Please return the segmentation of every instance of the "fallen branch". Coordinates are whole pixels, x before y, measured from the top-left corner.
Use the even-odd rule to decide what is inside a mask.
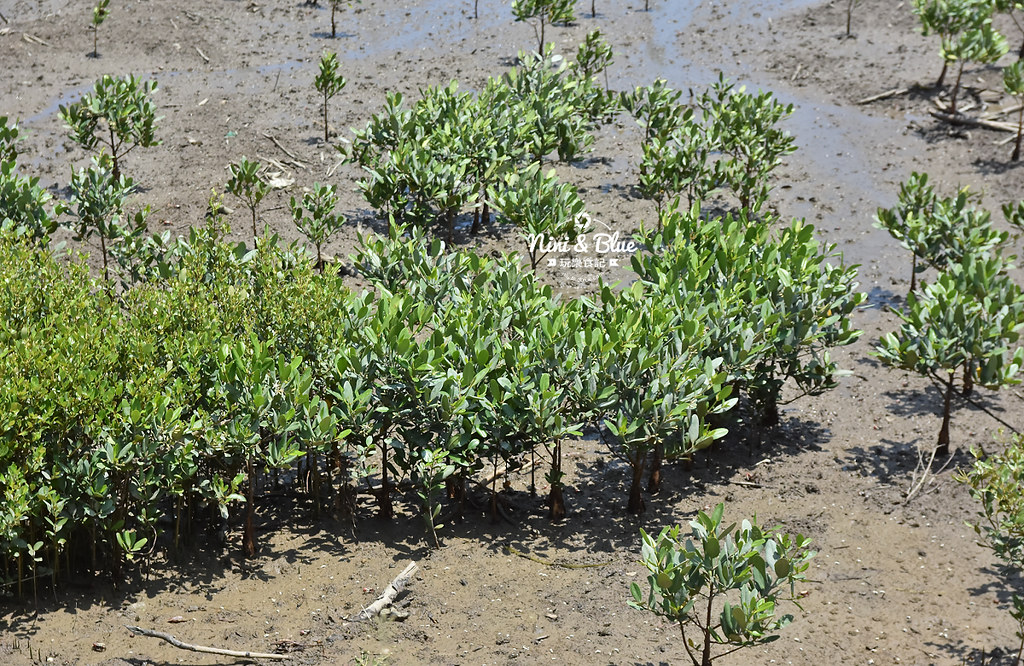
[[[418,568],[417,562],[411,562],[388,586],[376,601],[349,620],[353,622],[365,621],[378,615],[386,608],[390,607],[399,594],[403,591],[409,580]]]
[[[232,650],[202,646],[185,643],[166,633],[149,630],[134,626],[126,625],[126,628],[134,634],[161,639],[177,648],[189,651],[242,658],[259,659],[284,660],[291,658],[287,655]]]
[[[1,20],[6,24],[10,23],[9,22],[7,18],[1,13],[0,14],[0,20]]]
[[[894,88],[860,100],[855,103],[858,105],[865,105],[877,101],[879,101],[904,94],[910,91],[910,87],[905,87],[903,88]]]
[[[1016,132],[1017,128],[1007,123],[1004,123],[969,117],[961,114],[952,114],[945,112],[935,110],[931,110],[929,114],[938,119],[951,124],[960,126],[977,127],[998,131],[1011,132]]]
[[[1011,113],[1019,111],[1024,105],[1018,104],[991,113],[984,116],[983,120],[994,120]]]
[[[276,138],[269,134],[263,132],[263,136],[267,138],[272,142],[283,152],[289,157],[293,160],[298,160],[298,157],[284,147]]]
[[[202,52],[198,46],[194,46],[194,48],[201,58],[208,64],[210,63],[210,59]]]
[[[28,33],[23,33],[23,38],[26,42],[33,43],[48,47],[52,46],[48,42],[40,38],[35,36]]]

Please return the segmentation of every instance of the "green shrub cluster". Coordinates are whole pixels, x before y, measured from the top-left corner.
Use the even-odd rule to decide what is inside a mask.
[[[383,218],[425,226],[441,223],[452,242],[456,216],[468,208],[474,212],[473,234],[488,222],[493,207],[510,217],[516,205],[507,195],[519,180],[515,174],[555,153],[565,163],[579,158],[593,141],[590,129],[614,107],[614,98],[596,83],[596,77],[610,61],[610,51],[597,35],[581,50],[584,66],[570,67],[548,47],[544,55],[520,53],[521,65],[501,77],[491,77],[478,95],[460,91],[456,82],[422,91],[421,99],[407,109],[401,93],[389,93],[384,109],[354,136],[349,157],[367,172],[358,184],[368,203]],[[549,226],[539,230],[558,235],[566,220],[556,208]]]
[[[901,188],[897,207],[878,210],[878,226],[885,229],[912,253],[911,284],[905,307],[895,310],[901,321],[899,330],[882,336],[875,353],[887,365],[916,372],[932,380],[943,394],[942,421],[934,455],[948,455],[950,444],[949,430],[957,372],[961,372],[961,395],[970,396],[976,384],[993,390],[1019,382],[1017,376],[1024,363],[1024,348],[1017,344],[1024,325],[1024,294],[1010,276],[1016,257],[1009,253],[1011,233],[994,228],[990,212],[978,206],[978,199],[963,188],[952,196],[939,196],[929,182],[927,175],[914,173]],[[1005,219],[1019,230],[1024,222],[1024,204],[1003,207]],[[917,285],[917,274],[930,268],[937,273],[934,282]]]

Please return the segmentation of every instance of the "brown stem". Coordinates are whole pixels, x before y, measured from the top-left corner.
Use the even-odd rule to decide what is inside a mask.
[[[702,657],[702,666],[711,666],[712,662],[711,653],[711,647],[712,639],[711,632],[712,610],[712,605],[714,594],[714,581],[709,581],[708,601],[706,613],[706,623],[704,627],[704,645]],[[710,538],[715,538],[715,535],[709,535]]]
[[[948,456],[950,451],[949,446],[950,439],[949,434],[949,427],[951,415],[951,402],[954,385],[954,375],[951,371],[948,376],[944,398],[943,419],[937,443],[936,452],[936,456]]]
[[[943,62],[943,67],[939,77],[934,86],[936,88],[941,88],[944,84],[945,79],[948,69],[949,61],[945,60]]]
[[[953,114],[957,114],[957,100],[960,88],[964,66],[964,63],[961,59],[957,77],[950,99],[949,113]]]
[[[112,170],[112,174],[115,185],[120,181],[120,166],[117,152],[116,139],[112,125],[107,124],[110,136],[111,155],[113,168]]]
[[[696,657],[692,651],[688,642],[686,638],[685,625],[682,621],[679,625],[681,631],[682,641],[685,649],[692,662],[693,666],[700,666],[700,665]]]
[[[1016,138],[1014,151],[1011,158],[1012,161],[1017,161],[1020,159],[1022,140],[1022,133],[1024,133],[1024,105],[1023,103],[1018,114],[1018,129]],[[1024,51],[1024,47],[1022,47],[1022,51]]]
[[[916,272],[917,260],[918,258],[916,252],[912,254],[912,272],[910,288],[908,294],[914,292],[916,285]]]
[[[328,130],[328,95],[325,89],[324,96],[323,116],[324,120],[324,142],[327,143],[329,139]]]
[[[645,465],[645,451],[638,449],[635,453],[635,458],[629,461],[632,463],[632,479],[629,494],[629,498],[626,511],[637,516],[645,511],[645,505],[641,491],[642,482]]]
[[[661,473],[664,454],[664,443],[660,442],[655,446],[648,483],[648,492],[654,494],[659,492],[662,479]]]
[[[247,468],[248,482],[246,509],[246,515],[243,536],[243,555],[247,558],[251,558],[255,556],[256,552],[256,547],[254,531],[254,512],[256,479],[255,472],[255,467],[250,456],[246,464]]]
[[[561,520],[565,518],[567,513],[564,501],[563,486],[561,482],[562,449],[560,440],[556,440],[552,453],[551,481],[549,495],[549,518],[552,520]]]
[[[390,520],[394,515],[393,507],[391,503],[390,492],[390,484],[388,476],[388,448],[387,441],[385,438],[382,447],[382,477],[381,488],[378,497],[378,514],[380,518]]]
[[[101,231],[100,236],[101,249],[103,260],[103,266],[104,280],[107,281],[109,280],[108,264],[107,252],[106,248],[105,237]]]

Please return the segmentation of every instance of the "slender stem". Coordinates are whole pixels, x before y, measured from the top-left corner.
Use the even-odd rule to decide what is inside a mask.
[[[917,260],[918,258],[916,252],[912,254],[912,273],[910,289],[908,295],[914,291],[916,286],[916,272]]]
[[[1012,157],[1012,161],[1018,161],[1021,153],[1022,137],[1022,133],[1024,133],[1024,102],[1022,104],[1018,114],[1018,129],[1015,144],[1015,148]]]
[[[708,600],[706,615],[706,624],[703,629],[704,633],[704,648],[702,658],[702,666],[711,666],[712,661],[711,654],[711,631],[712,605],[714,594],[714,580],[709,581]],[[715,535],[709,535],[713,538],[716,538]]]
[[[945,392],[942,424],[937,442],[936,455],[945,456],[949,454],[949,428],[951,416],[951,402],[955,375],[951,371],[945,383]]]
[[[680,622],[679,626],[681,631],[683,643],[684,647],[694,666],[700,666],[699,662],[696,657],[692,651],[686,638],[685,627],[684,623]]]
[[[108,263],[106,245],[105,241],[105,237],[101,232],[100,237],[101,249],[103,260],[104,281],[109,280]]]
[[[116,138],[112,124],[108,120],[108,128],[110,136],[110,143],[112,156],[113,170],[113,180],[117,183],[120,178],[120,167],[117,152]]]
[[[961,60],[958,70],[957,78],[951,95],[949,111],[952,115],[957,113],[957,98],[959,93],[965,61]]]

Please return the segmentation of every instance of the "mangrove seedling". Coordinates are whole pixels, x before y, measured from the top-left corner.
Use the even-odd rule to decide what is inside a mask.
[[[580,234],[585,233],[589,225],[583,203],[572,185],[559,182],[554,168],[547,172],[542,171],[539,162],[528,166],[521,175],[512,174],[507,185],[491,189],[489,194],[494,207],[506,219],[519,228],[526,242],[532,269],[536,270],[538,262],[551,251],[558,251],[562,247],[569,249],[575,244]]]
[[[575,19],[573,8],[576,0],[513,0],[512,9],[516,21],[530,22],[538,39],[538,46],[537,53],[544,54],[544,46],[545,26],[549,24],[568,23]]]
[[[942,421],[935,451],[935,456],[948,456],[950,451],[949,429],[957,370],[964,368],[964,394],[976,383],[995,391],[1002,386],[1019,383],[1016,376],[1024,363],[1024,346],[1010,351],[1024,327],[1024,299],[1019,288],[1004,274],[1005,264],[997,258],[968,255],[957,265],[944,272],[920,294],[909,293],[905,309],[895,311],[902,321],[899,332],[884,335],[874,353],[886,365],[916,372],[932,380],[941,390],[943,397]]]
[[[1020,102],[1018,112],[1018,125],[1014,150],[1011,157],[1011,161],[1018,161],[1020,157],[1022,140],[1022,133],[1024,133],[1024,60],[1018,60],[1003,69],[1003,81],[1006,92],[1014,96]]]
[[[851,28],[852,22],[852,16],[854,8],[859,4],[859,0],[848,0],[846,10],[846,27],[845,38],[851,38],[852,36]]]
[[[995,12],[1007,14],[1018,30],[1024,35],[1024,27],[1018,17],[1017,12],[1024,11],[1024,3],[1019,0],[992,0],[992,4]],[[1024,59],[1024,42],[1022,42],[1018,52],[1018,59]]]
[[[966,62],[976,62],[982,64],[993,64],[1008,52],[1008,43],[1005,37],[993,28],[990,19],[987,19],[963,33],[962,37],[948,48],[949,53],[959,64],[956,80],[950,98],[948,112],[952,114],[957,114],[957,102],[964,69]],[[944,44],[944,50],[948,49]]]
[[[600,30],[593,30],[588,33],[585,39],[578,48],[576,61],[574,67],[585,79],[589,79],[601,73],[605,73],[606,86],[607,90],[607,68],[613,63],[613,52],[610,46],[604,38]]]
[[[98,58],[97,42],[98,28],[102,24],[109,14],[109,0],[99,0],[93,11],[91,25],[94,37],[94,50],[90,57]]]
[[[1024,568],[1024,523],[1019,519],[1024,512],[1024,496],[1019,492],[1024,479],[1024,438],[1016,434],[1006,451],[993,455],[986,455],[984,451],[972,450],[976,459],[971,468],[957,476],[957,480],[968,485],[971,496],[981,503],[980,521],[972,525],[981,540],[977,544],[991,549],[1001,561],[1004,572],[1013,578],[1018,578]],[[1017,624],[1017,637],[1020,641],[1015,663],[1019,664],[1024,653],[1024,598],[1014,593],[1012,599],[1013,607],[1009,612]]]
[[[723,525],[724,504],[719,503],[710,514],[702,512],[691,522],[689,535],[682,534],[682,526],[665,527],[656,538],[641,530],[643,564],[649,570],[647,595],[636,582],[631,584],[632,607],[663,617],[679,626],[686,652],[694,666],[710,666],[719,658],[740,649],[766,644],[778,638],[778,631],[792,622],[793,615],[777,615],[778,601],[788,599],[797,606],[795,584],[806,579],[805,573],[815,553],[807,548],[810,540],[801,535],[791,536],[773,529],[761,530],[754,521],[743,520],[738,529],[736,524]],[[713,654],[714,646],[727,647],[726,651]]]
[[[259,177],[260,163],[249,161],[244,155],[239,162],[228,165],[231,176],[226,186],[227,191],[243,201],[251,211],[252,221],[252,229],[254,244],[257,237],[257,209],[260,203],[269,191],[269,186]]]
[[[914,0],[913,10],[920,20],[922,35],[937,34],[940,39],[940,54],[943,59],[943,67],[934,87],[940,89],[943,85],[950,65],[961,57],[959,53],[959,44],[963,39],[966,32],[979,28],[990,17],[992,8],[988,3],[977,0]]]
[[[315,77],[314,84],[316,88],[323,96],[324,143],[328,142],[329,138],[328,129],[328,101],[345,87],[347,80],[338,72],[339,64],[336,53],[325,53],[320,60],[319,69],[319,74]]]
[[[336,38],[336,14],[343,4],[345,4],[351,7],[353,1],[349,0],[329,0],[329,2],[331,13],[331,39]],[[361,0],[356,0],[356,2],[361,2]]]
[[[109,281],[109,257],[112,244],[122,239],[129,234],[122,222],[126,198],[133,192],[134,185],[131,179],[126,177],[114,178],[107,156],[101,155],[92,165],[72,172],[70,204],[57,207],[59,213],[68,213],[73,219],[69,226],[74,232],[76,241],[87,240],[93,236],[98,236],[100,241],[104,279]],[[141,221],[144,227],[144,215]]]
[[[294,196],[290,200],[290,207],[295,225],[316,248],[316,267],[322,272],[324,264],[321,251],[327,240],[339,230],[346,220],[344,216],[334,212],[337,204],[336,188],[332,185],[322,185],[315,182],[313,191],[304,193],[300,204]]]
[[[154,136],[158,119],[151,97],[158,90],[156,81],[145,82],[132,75],[122,78],[105,75],[95,83],[93,91],[84,95],[81,100],[68,106],[60,105],[59,110],[62,119],[70,130],[70,137],[86,150],[93,152],[102,144],[112,161],[113,181],[119,180],[121,176],[121,165],[125,156],[138,146],[149,147],[162,143]]]

